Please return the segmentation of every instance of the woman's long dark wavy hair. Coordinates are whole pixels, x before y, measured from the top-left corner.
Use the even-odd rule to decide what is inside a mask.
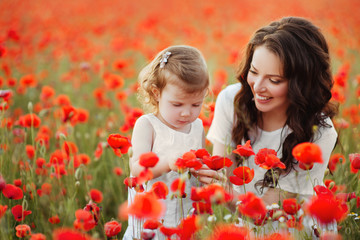
[[[288,88],[288,94],[289,106],[287,110],[287,119],[285,124],[293,131],[283,141],[282,155],[281,160],[286,166],[286,173],[292,170],[296,163],[291,155],[293,147],[299,143],[314,140],[314,126],[323,127],[329,127],[324,120],[328,117],[333,117],[337,112],[337,106],[330,102],[332,96],[331,91],[333,84],[333,78],[331,73],[329,52],[327,43],[323,35],[317,27],[307,20],[299,17],[287,17],[277,21],[273,22],[269,25],[262,28],[255,32],[246,48],[245,56],[238,69],[237,78],[242,85],[241,89],[237,94],[234,101],[235,107],[235,123],[232,132],[233,141],[238,144],[243,140],[249,140],[248,132],[251,128],[258,125],[261,120],[259,113],[255,105],[252,92],[247,80],[247,76],[255,49],[259,46],[264,46],[278,56],[283,65],[283,75],[289,81]],[[274,187],[270,171],[265,174],[263,181],[257,182],[256,186],[269,187]]]

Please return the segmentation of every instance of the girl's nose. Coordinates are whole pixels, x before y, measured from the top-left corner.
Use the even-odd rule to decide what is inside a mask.
[[[184,117],[185,117],[190,115],[190,110],[186,108],[184,108],[181,113],[181,116]]]

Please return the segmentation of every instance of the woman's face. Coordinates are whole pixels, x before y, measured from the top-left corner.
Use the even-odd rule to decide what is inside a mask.
[[[282,117],[286,119],[286,114],[289,104],[287,95],[288,93],[288,80],[283,77],[283,66],[279,57],[264,46],[257,46],[255,49],[247,78],[247,81],[251,88],[253,94],[256,107],[262,113],[263,119],[267,116],[273,116],[277,118]]]

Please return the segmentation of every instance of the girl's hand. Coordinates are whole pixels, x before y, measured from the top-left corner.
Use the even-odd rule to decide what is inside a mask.
[[[190,169],[190,171],[193,175],[195,177],[202,183],[205,184],[209,184],[217,182],[218,183],[225,183],[227,180],[226,176],[226,172],[222,169],[217,171],[210,169],[208,166],[204,165],[203,165],[201,169],[197,170],[194,169]]]

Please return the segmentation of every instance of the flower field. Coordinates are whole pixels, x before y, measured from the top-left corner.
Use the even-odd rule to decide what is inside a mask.
[[[178,239],[312,239],[302,229],[301,218],[306,216],[318,219],[326,228],[314,227],[314,233],[324,239],[360,239],[360,187],[359,183],[360,155],[360,27],[360,15],[355,12],[360,8],[360,2],[356,0],[296,0],[292,1],[274,0],[214,0],[200,1],[178,0],[117,0],[31,1],[1,0],[0,6],[0,239],[121,239],[126,229],[128,214],[147,220],[146,229],[154,228]],[[268,222],[278,222],[279,227],[270,233],[255,232],[250,225],[236,227],[238,214],[231,214],[225,206],[231,197],[222,186],[214,184],[206,187],[194,189],[190,197],[198,202],[194,207],[194,214],[186,216],[178,228],[166,228],[152,218],[161,216],[162,208],[159,198],[182,197],[181,186],[184,175],[179,173],[179,179],[170,190],[159,184],[155,193],[145,193],[136,199],[136,206],[127,206],[127,186],[132,186],[141,192],[141,184],[152,176],[147,172],[136,182],[129,177],[129,161],[132,129],[137,118],[146,112],[137,100],[137,74],[161,50],[171,45],[184,44],[196,47],[205,55],[211,78],[211,93],[207,96],[201,116],[206,131],[210,127],[216,96],[222,88],[235,81],[235,71],[247,42],[256,29],[284,16],[303,16],[321,28],[329,43],[334,77],[333,100],[339,103],[339,113],[334,119],[339,138],[330,160],[328,173],[325,178],[326,188],[315,187],[317,194],[308,205],[294,199],[289,199],[270,209],[252,194],[242,195],[236,212],[247,217],[249,221],[265,228]],[[218,168],[216,156],[209,156],[211,145],[208,141],[205,150],[187,153],[179,159],[179,165],[196,168],[199,163]],[[242,185],[251,181],[251,169],[237,169],[230,181]],[[156,163],[156,157],[150,155],[143,164],[149,169]],[[237,150],[239,156],[250,149],[248,144]],[[338,234],[327,230],[335,220]],[[151,230],[144,230],[143,239],[151,239]]]

